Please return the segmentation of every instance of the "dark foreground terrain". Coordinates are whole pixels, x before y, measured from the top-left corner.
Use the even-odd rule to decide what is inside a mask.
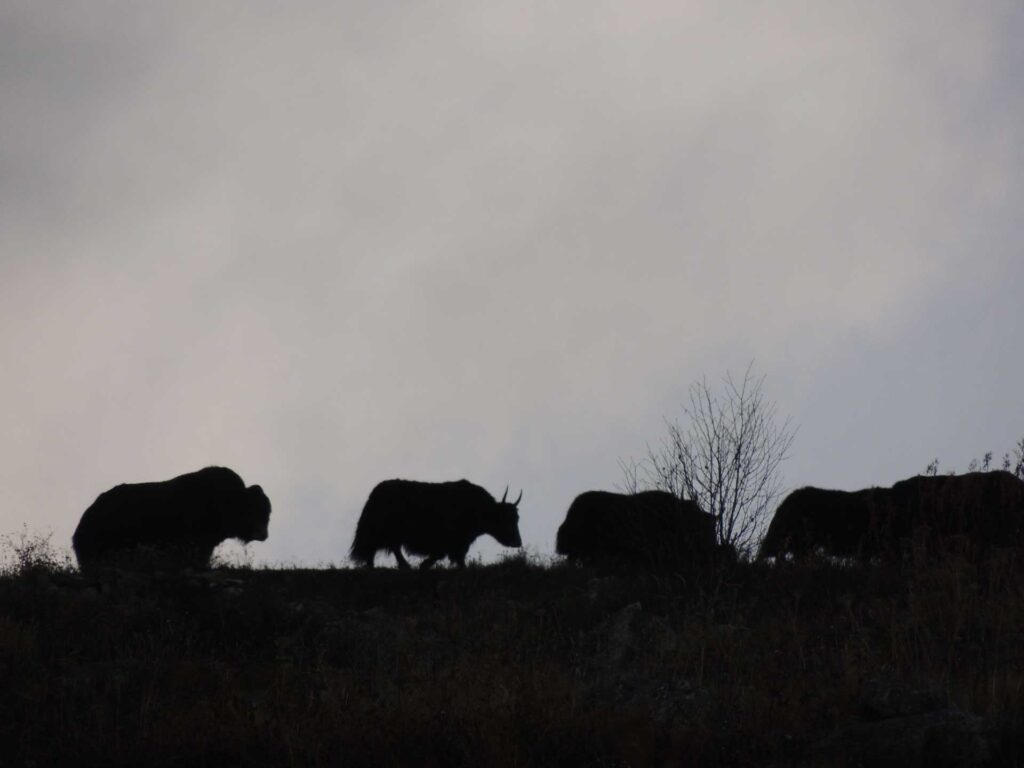
[[[111,573],[88,580],[64,565],[29,559],[0,578],[0,765],[149,766],[209,765],[305,766],[1012,765],[1024,765],[1024,571],[1019,553],[1004,552],[980,566],[951,561],[915,568],[741,563],[702,577],[638,575],[512,560],[492,566],[428,572],[228,569],[189,575]]]

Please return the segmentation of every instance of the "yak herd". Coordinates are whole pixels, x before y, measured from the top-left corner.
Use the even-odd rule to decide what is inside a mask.
[[[801,559],[813,555],[847,558],[899,560],[920,543],[953,547],[970,557],[981,557],[994,548],[1024,545],[1024,481],[1008,471],[991,471],[960,475],[912,477],[889,487],[847,492],[807,487],[791,492],[778,506],[757,557]],[[73,548],[83,571],[100,566],[162,563],[205,569],[217,544],[231,537],[246,542],[267,539],[271,504],[259,485],[246,486],[238,474],[224,467],[209,467],[164,481],[119,485],[101,494],[83,514],[73,536]],[[400,568],[410,568],[403,552],[424,557],[420,566],[427,569],[442,558],[461,568],[473,540],[486,533],[507,547],[520,547],[518,499],[508,502],[508,488],[499,502],[487,490],[466,480],[437,483],[397,480],[382,481],[372,490],[360,516],[350,554],[352,561],[371,568],[379,551],[392,554]],[[695,503],[658,490],[629,494],[589,491],[576,496],[557,532],[556,551],[570,560],[670,569],[697,568],[736,558],[735,549],[717,539],[715,518]]]

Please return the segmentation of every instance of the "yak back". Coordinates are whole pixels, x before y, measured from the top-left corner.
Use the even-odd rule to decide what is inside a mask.
[[[589,562],[622,564],[651,569],[674,569],[687,568],[708,562],[717,552],[714,517],[704,512],[694,501],[682,500],[670,493],[662,491],[647,491],[634,494],[622,494],[603,491],[589,491],[581,494],[573,501],[557,533],[556,551],[570,559]]]

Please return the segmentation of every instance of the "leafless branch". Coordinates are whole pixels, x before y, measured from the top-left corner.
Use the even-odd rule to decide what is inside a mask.
[[[690,385],[683,422],[666,420],[666,436],[660,446],[648,449],[648,455],[642,462],[620,463],[624,474],[623,487],[634,492],[648,488],[662,489],[698,502],[703,509],[715,515],[719,541],[733,545],[740,552],[752,552],[761,537],[782,489],[780,466],[787,457],[796,433],[789,419],[777,425],[775,404],[764,401],[764,376],[754,376],[752,362],[739,382],[726,373],[721,394],[716,393],[704,378]]]

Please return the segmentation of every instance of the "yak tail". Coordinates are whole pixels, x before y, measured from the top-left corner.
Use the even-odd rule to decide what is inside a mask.
[[[369,530],[371,526],[367,523],[367,517],[365,512],[358,522],[355,536],[349,552],[351,560],[367,567],[372,567],[378,547],[373,531]]]

